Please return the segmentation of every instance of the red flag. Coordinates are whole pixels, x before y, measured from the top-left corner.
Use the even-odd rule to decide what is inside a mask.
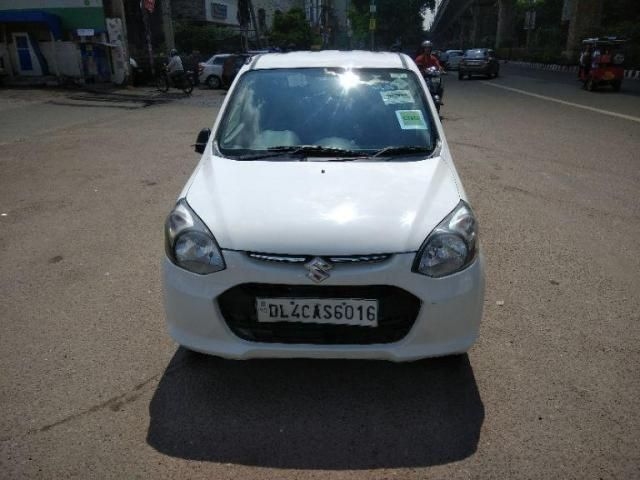
[[[153,12],[155,8],[155,0],[143,0],[143,8],[149,12],[149,13],[153,13]]]

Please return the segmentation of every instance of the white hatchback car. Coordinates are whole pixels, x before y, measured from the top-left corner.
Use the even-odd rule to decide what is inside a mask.
[[[479,251],[478,226],[453,163],[442,127],[425,83],[413,61],[403,54],[323,51],[260,55],[242,68],[221,109],[212,131],[205,129],[199,135],[195,150],[204,154],[166,221],[166,255],[163,268],[166,313],[170,335],[187,349],[234,359],[263,357],[352,358],[401,361],[466,352],[477,338],[483,308],[484,286],[483,258]]]
[[[213,56],[205,62],[198,64],[198,79],[200,83],[206,85],[212,89],[217,89],[221,88],[223,84],[222,79],[223,68],[225,60],[232,54],[218,54]]]

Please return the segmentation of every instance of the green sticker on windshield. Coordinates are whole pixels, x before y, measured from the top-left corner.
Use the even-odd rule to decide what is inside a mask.
[[[400,126],[404,130],[427,130],[428,128],[422,113],[420,110],[397,110],[396,113]]]

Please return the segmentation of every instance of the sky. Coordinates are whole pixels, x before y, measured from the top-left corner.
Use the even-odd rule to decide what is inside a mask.
[[[433,13],[430,11],[428,9],[424,19],[423,25],[425,30],[429,29],[430,26],[435,16],[435,12],[439,7],[440,3],[441,4],[442,0],[436,0],[436,8]]]

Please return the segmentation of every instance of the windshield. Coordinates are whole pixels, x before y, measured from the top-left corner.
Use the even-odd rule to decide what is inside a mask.
[[[465,53],[465,57],[472,58],[485,58],[487,55],[487,50],[476,49],[474,50],[467,50]]]
[[[319,152],[318,146],[350,153],[373,154],[387,147],[409,147],[425,151],[434,149],[437,134],[420,82],[411,71],[396,69],[362,69],[352,70],[321,68],[254,70],[243,75],[235,89],[216,137],[218,148],[223,155],[234,158],[245,157],[284,147],[315,146],[315,149],[289,150],[310,153]]]

